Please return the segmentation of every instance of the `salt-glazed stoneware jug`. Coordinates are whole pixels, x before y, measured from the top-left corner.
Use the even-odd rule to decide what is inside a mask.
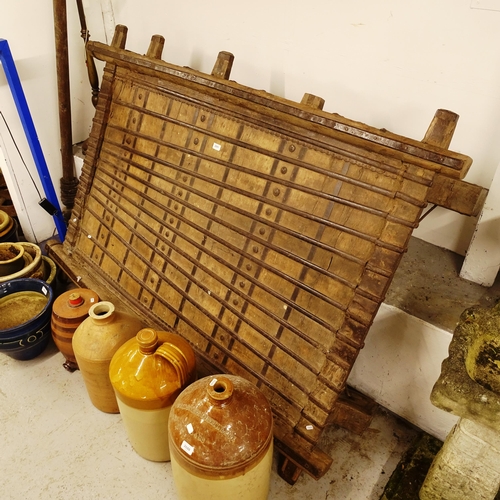
[[[138,332],[135,338],[128,341],[119,348],[112,358],[110,366],[110,379],[115,392],[122,419],[130,442],[135,451],[144,458],[153,461],[170,461],[168,438],[168,418],[173,403],[184,388],[196,379],[196,367],[195,354],[188,342],[177,334],[146,328]]]
[[[113,356],[120,346],[133,337],[142,329],[143,325],[136,317],[115,309],[115,305],[107,301],[102,301],[92,306],[89,310],[89,316],[75,330],[72,341],[72,345],[76,360],[84,381],[89,396],[94,406],[103,412],[112,413],[120,413],[114,391],[109,378],[109,366]]]
[[[255,385],[240,377],[232,375],[215,375],[198,380],[186,388],[175,401],[171,409],[168,426],[173,477],[180,500],[266,500],[268,496],[273,452],[273,418],[270,404],[264,395]]]
[[[55,300],[52,308],[51,325],[52,337],[59,351],[63,354],[65,361],[62,367],[71,372],[79,368],[74,354],[72,343],[72,339],[75,331],[78,327],[88,316],[89,309],[95,304],[99,302],[99,297],[97,293],[87,288],[79,288],[64,292]]]

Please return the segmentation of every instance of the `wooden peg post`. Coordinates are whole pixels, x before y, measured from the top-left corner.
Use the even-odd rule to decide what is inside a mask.
[[[324,106],[325,102],[326,101],[322,98],[314,95],[313,94],[305,93],[301,101],[301,104],[318,110],[322,110]]]
[[[147,57],[154,59],[161,59],[163,49],[165,41],[164,37],[159,35],[154,35],[151,40],[147,53],[146,52]]]
[[[128,30],[127,26],[121,25],[117,25],[115,29],[115,31],[111,45],[113,47],[121,49],[125,49]]]
[[[448,149],[450,144],[458,121],[459,115],[450,111],[442,109],[438,109],[435,114],[427,131],[422,142],[430,145]]]
[[[211,74],[213,76],[227,80],[229,79],[234,59],[234,55],[228,52],[220,51],[218,55],[217,59]]]

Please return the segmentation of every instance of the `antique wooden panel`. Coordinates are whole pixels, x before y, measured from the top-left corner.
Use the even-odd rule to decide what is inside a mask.
[[[460,181],[472,160],[441,147],[430,129],[426,143],[381,131],[321,110],[324,101],[308,94],[298,104],[228,81],[233,56],[221,52],[211,76],[160,61],[162,37],[154,37],[146,57],[124,50],[126,29],[119,26],[112,46],[89,42],[91,54],[107,63],[78,193],[64,246],[51,245],[51,254],[76,281],[99,287],[100,296],[112,295],[156,327],[175,329],[195,347],[202,372],[227,372],[245,377],[260,387],[272,404],[276,425],[276,443],[285,460],[282,473],[289,480],[303,469],[318,479],[332,462],[318,447],[323,429],[335,418],[337,401],[367,333],[420,216],[436,173]],[[444,135],[450,136],[450,128],[437,122]]]

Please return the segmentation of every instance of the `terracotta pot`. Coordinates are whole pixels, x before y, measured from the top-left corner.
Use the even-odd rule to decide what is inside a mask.
[[[95,304],[99,302],[99,298],[98,294],[91,290],[84,288],[78,288],[80,289],[70,290],[60,295],[54,302],[52,310],[51,323],[52,336],[56,345],[65,358],[63,365],[64,368],[71,372],[79,368],[74,353],[72,343],[73,336],[75,331],[78,327],[89,315],[89,309]]]
[[[168,432],[174,483],[181,500],[266,500],[268,496],[273,450],[273,419],[270,404],[262,393],[251,383],[240,377],[229,375],[216,375],[201,379],[187,387],[175,401],[170,412]]]
[[[83,377],[89,397],[96,408],[106,413],[118,413],[119,410],[113,388],[109,379],[109,368],[110,362],[117,349],[128,340],[134,337],[143,325],[137,318],[123,312],[115,310],[115,306],[111,302],[103,301],[92,306],[89,310],[89,316],[78,326],[73,335],[72,344],[75,358]]]
[[[0,243],[0,276],[5,277],[18,272],[24,267],[25,263],[23,256],[25,252],[24,247],[17,243],[8,242]]]
[[[172,404],[183,389],[195,380],[195,355],[190,345],[180,336],[170,332],[156,331],[150,328],[140,330],[135,338],[128,341],[119,348],[113,357],[110,366],[110,379],[115,391],[119,408],[129,440],[136,452],[145,459],[156,461],[170,461],[168,442],[168,418]]]
[[[50,322],[51,310],[54,297],[52,289],[43,281],[30,278],[23,278],[0,283],[0,351],[15,359],[26,360],[36,357],[45,349],[50,339]]]

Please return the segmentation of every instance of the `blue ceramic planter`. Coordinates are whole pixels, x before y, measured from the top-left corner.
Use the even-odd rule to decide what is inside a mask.
[[[31,359],[39,355],[46,348],[51,336],[50,324],[51,320],[52,305],[54,300],[54,294],[52,288],[45,282],[41,280],[32,278],[20,278],[5,282],[0,284],[0,300],[14,293],[27,291],[39,293],[48,298],[47,303],[41,312],[29,320],[19,325],[6,329],[0,330],[0,352],[4,353],[15,359],[22,360],[26,360]]]

